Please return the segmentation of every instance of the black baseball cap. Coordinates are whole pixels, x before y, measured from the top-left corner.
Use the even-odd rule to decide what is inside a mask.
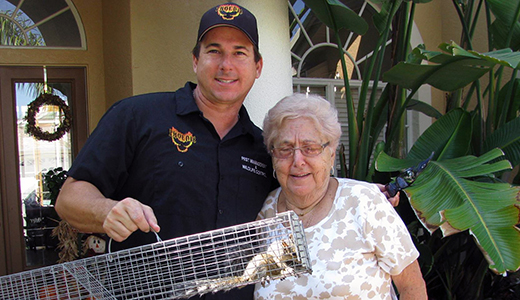
[[[224,4],[218,5],[209,10],[202,16],[199,27],[198,36],[198,41],[201,41],[204,35],[210,30],[217,27],[224,26],[233,27],[240,30],[245,33],[248,38],[250,39],[254,46],[258,47],[258,35],[257,22],[255,16],[249,11],[243,7],[234,3],[226,3]]]

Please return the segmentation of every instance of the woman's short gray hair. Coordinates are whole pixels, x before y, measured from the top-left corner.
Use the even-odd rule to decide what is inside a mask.
[[[338,120],[338,112],[329,102],[320,96],[316,95],[308,95],[299,93],[295,93],[282,99],[272,108],[268,112],[263,123],[263,132],[264,142],[268,150],[272,149],[275,138],[279,135],[279,131],[284,121],[288,119],[294,119],[302,117],[309,118],[318,125],[317,129],[327,138],[330,143],[331,148],[335,150],[338,146],[341,135],[341,126]]]

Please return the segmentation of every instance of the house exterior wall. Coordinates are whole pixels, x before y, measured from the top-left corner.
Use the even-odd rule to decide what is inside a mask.
[[[195,80],[191,58],[191,50],[194,45],[199,17],[209,8],[223,1],[213,0],[196,1],[174,0],[154,0],[152,5],[147,0],[72,0],[81,18],[86,34],[87,50],[15,49],[0,49],[0,65],[40,65],[87,66],[89,122],[89,128],[92,130],[108,107],[118,100],[131,95],[150,92],[175,90],[184,84],[185,80]],[[261,77],[255,84],[245,103],[255,124],[260,125],[268,109],[281,98],[292,92],[292,82],[290,70],[290,51],[287,18],[287,2],[283,0],[237,0],[236,2],[250,9],[258,17],[260,36],[260,50],[264,58],[264,69]],[[415,19],[421,42],[430,50],[436,50],[439,43],[453,40],[459,43],[461,30],[452,2],[448,0],[437,0],[424,4],[417,5]],[[439,110],[443,111],[443,93],[435,90],[431,92],[432,104]],[[486,51],[486,38],[482,38],[475,48],[480,51]]]
[[[100,34],[94,33],[93,36],[102,38],[103,46],[103,54],[105,81],[104,80],[106,103],[103,104],[103,109],[107,108],[116,101],[133,95],[133,77],[131,37],[131,18],[130,11],[131,9],[130,2],[126,0],[112,0],[108,1],[102,1],[102,25],[103,32]]]

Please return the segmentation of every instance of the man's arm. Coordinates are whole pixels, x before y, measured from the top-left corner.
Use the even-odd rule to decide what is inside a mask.
[[[400,296],[399,299],[402,300],[410,299],[411,300],[422,300],[428,298],[427,293],[426,286],[423,278],[421,272],[418,262],[416,260],[409,265],[398,275],[392,276],[392,279],[396,286]]]
[[[56,210],[61,218],[68,222],[73,227],[83,232],[89,232],[106,233],[116,241],[120,242],[126,239],[130,234],[139,229],[142,231],[147,232],[151,229],[159,233],[160,228],[157,224],[156,218],[151,208],[132,198],[126,198],[120,201],[116,201],[105,197],[102,194],[95,186],[88,182],[76,180],[69,176],[62,187],[56,202]]]

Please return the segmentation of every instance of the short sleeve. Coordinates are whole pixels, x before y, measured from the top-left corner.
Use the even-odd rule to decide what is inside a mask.
[[[102,118],[74,161],[68,175],[77,180],[81,180],[89,182],[98,188],[105,197],[110,197],[114,194],[118,187],[124,183],[128,175],[128,169],[132,159],[135,146],[135,132],[136,130],[133,117],[132,106],[122,100],[111,107]]]
[[[386,272],[392,275],[400,274],[402,270],[415,260],[416,260],[419,254],[412,240],[408,230],[401,218],[386,198],[375,185],[367,185],[362,188],[361,194],[367,196],[367,200],[361,201],[360,205],[365,211],[365,221],[364,228],[367,238],[372,244],[377,257],[379,266]]]

